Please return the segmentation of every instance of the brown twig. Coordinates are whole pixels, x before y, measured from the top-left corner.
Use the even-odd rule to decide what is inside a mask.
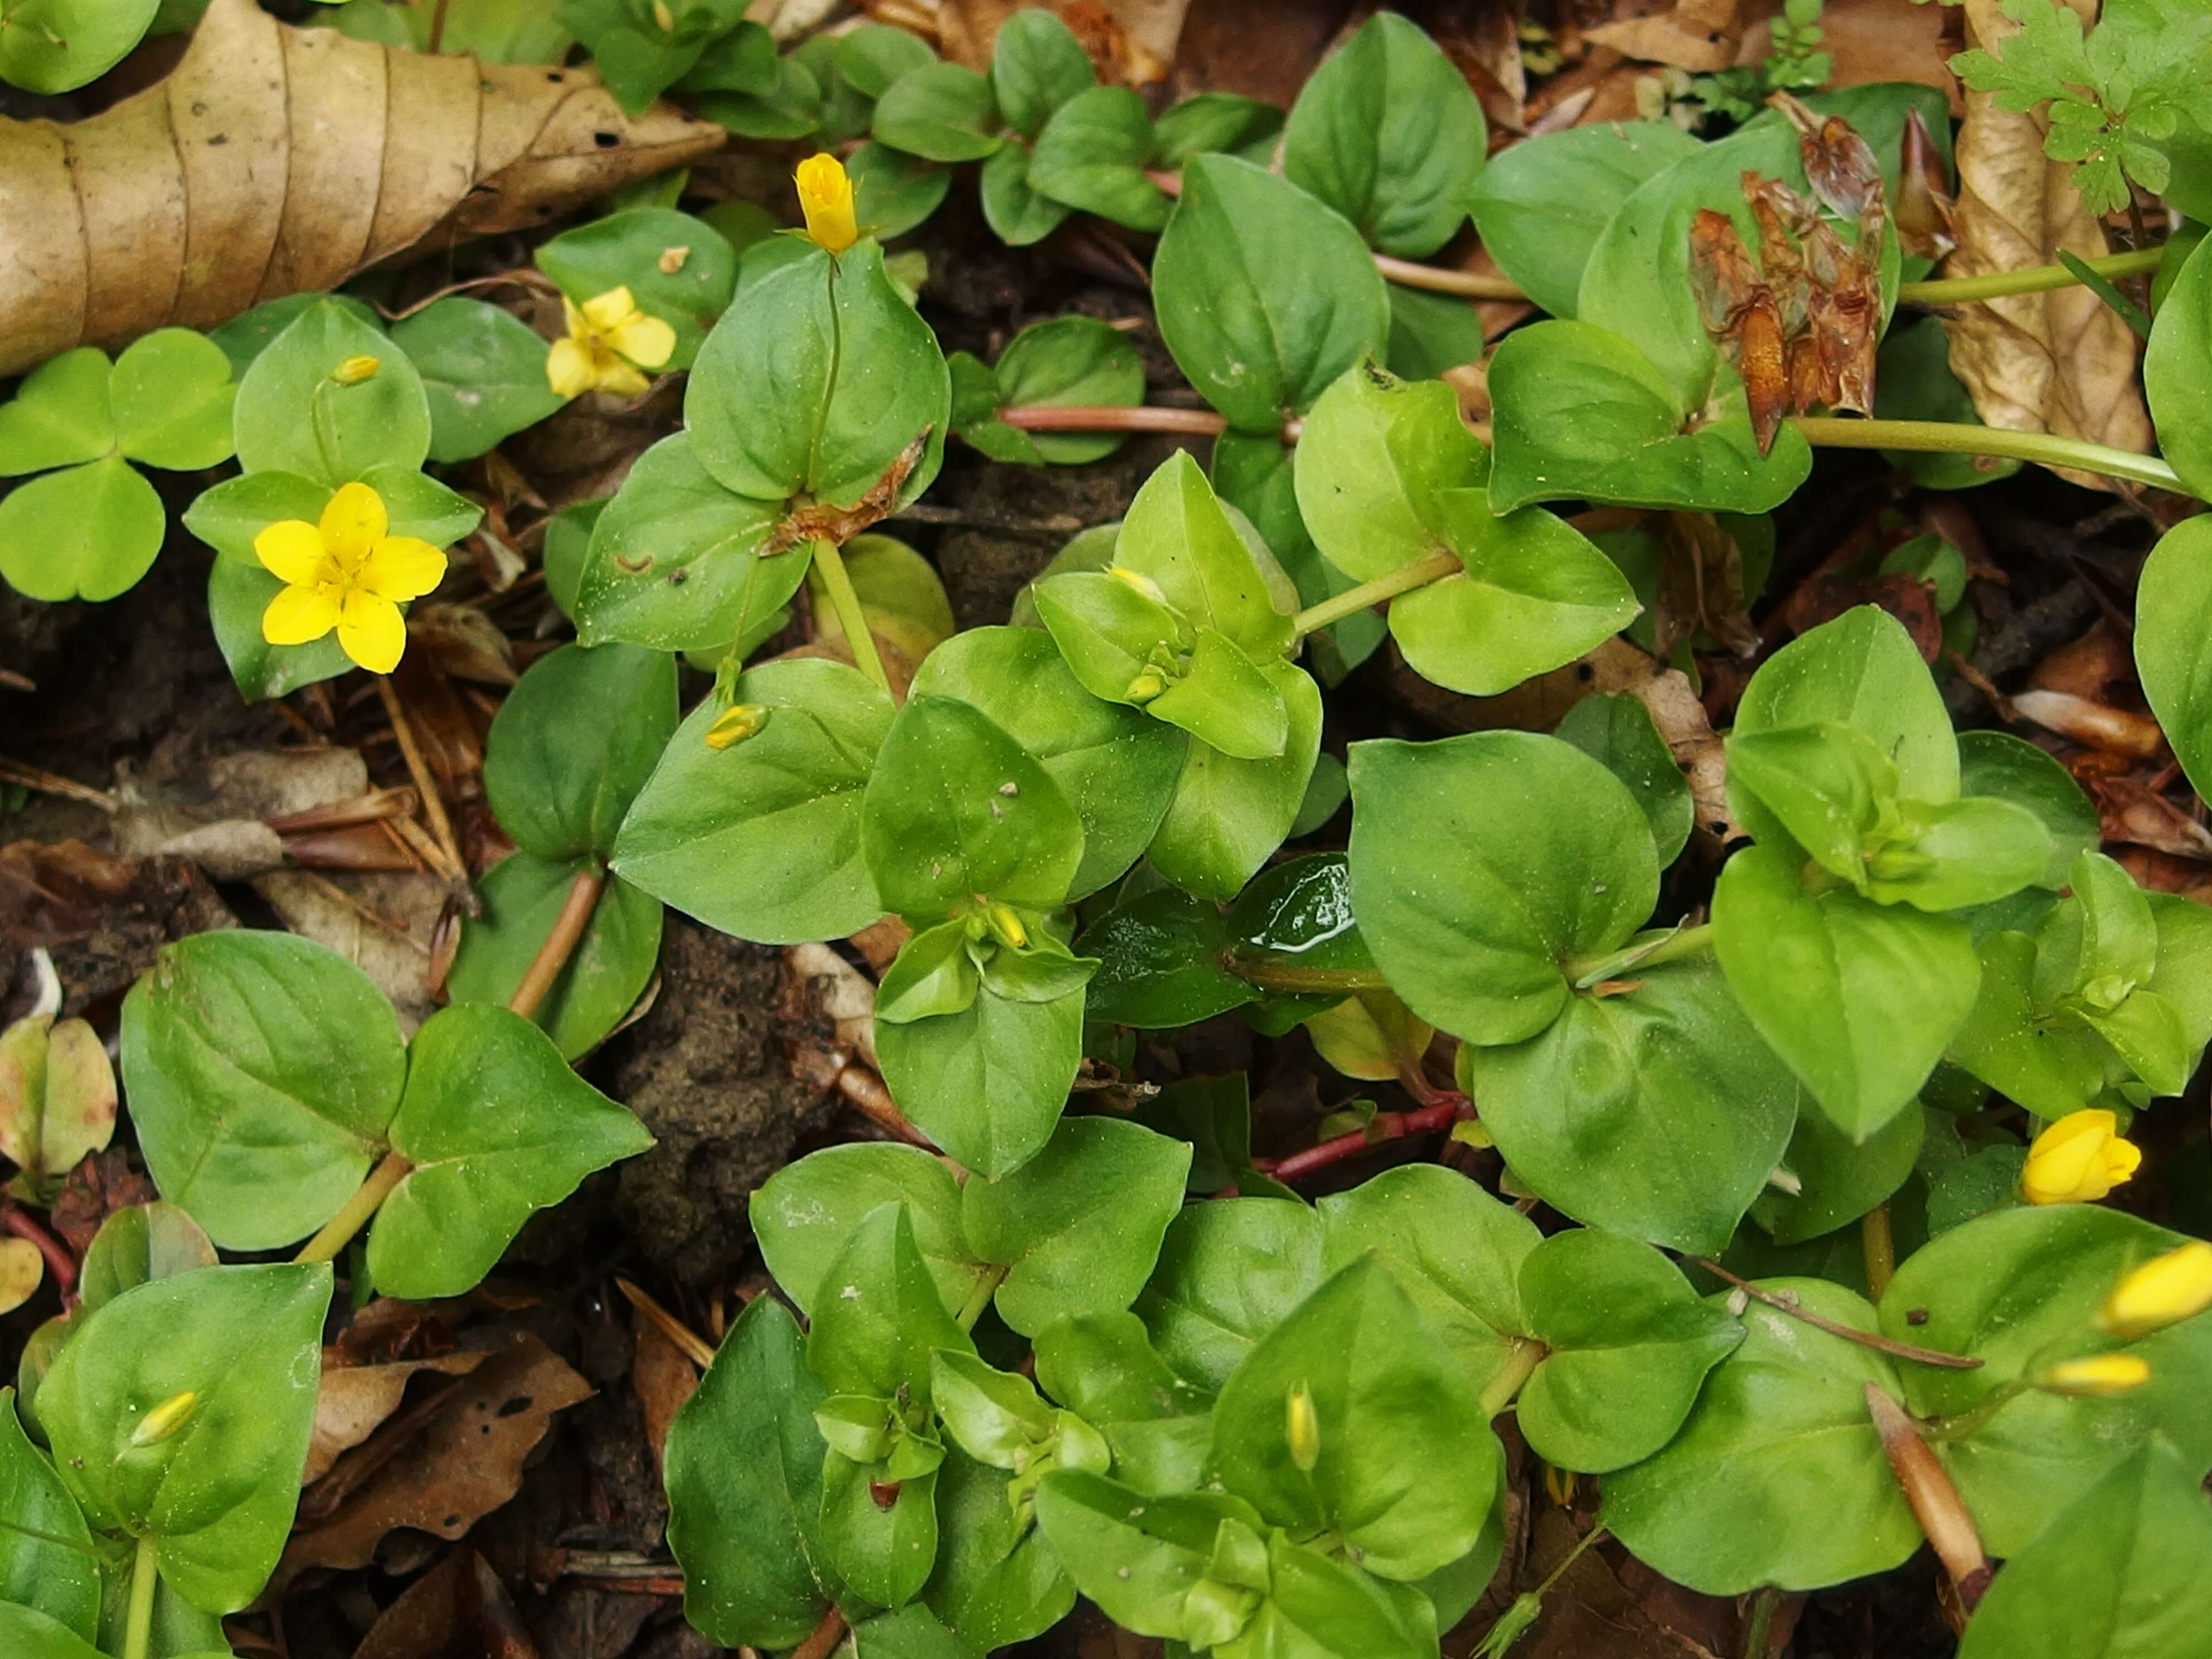
[[[459,880],[465,877],[465,868],[432,771],[419,745],[398,695],[387,676],[376,676],[378,691],[404,759],[420,797],[429,831],[449,867],[440,870],[448,879]]]
[[[1270,1164],[1256,1160],[1254,1168],[1286,1184],[1316,1170],[1347,1159],[1370,1146],[1390,1140],[1449,1128],[1455,1123],[1474,1115],[1467,1097],[1454,1094],[1440,1099],[1437,1103],[1407,1112],[1380,1112],[1365,1126]]]
[[[596,863],[575,873],[560,910],[536,955],[507,1004],[510,1011],[527,1018],[533,1016],[562,971],[590,923],[605,878]]]
[[[1214,436],[1226,431],[1226,419],[1215,411],[1150,405],[1119,406],[1083,406],[1018,405],[1000,409],[998,417],[1006,424],[1021,430],[1043,432],[1139,431]]]
[[[0,782],[9,782],[43,793],[79,801],[113,816],[120,808],[112,794],[27,763],[0,757]]]
[[[833,1085],[844,1097],[870,1120],[907,1143],[934,1152],[934,1145],[904,1116],[879,1077],[864,1066],[848,1063],[839,1071]]]
[[[1377,269],[1387,280],[1403,286],[1472,299],[1516,301],[1527,301],[1528,295],[1508,278],[1431,266],[1378,253],[1373,256]]]
[[[616,1287],[638,1313],[659,1329],[675,1346],[703,1370],[713,1363],[716,1349],[689,1328],[630,1279],[617,1274],[615,1280]]]
[[[435,6],[426,43],[426,54],[434,56],[441,52],[450,0],[435,0]]]
[[[1711,1261],[1702,1257],[1687,1257],[1689,1261],[1767,1306],[1827,1334],[1897,1358],[1950,1370],[1975,1370],[1984,1366],[1983,1359],[1912,1346],[1832,1322],[1802,1309],[1793,1297],[1764,1290]]]
[[[825,1611],[817,1627],[789,1655],[789,1659],[826,1659],[845,1634],[846,1622],[841,1612],[834,1606]]]

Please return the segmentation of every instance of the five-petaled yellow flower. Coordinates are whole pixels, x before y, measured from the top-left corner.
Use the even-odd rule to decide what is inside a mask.
[[[595,389],[625,397],[638,397],[650,384],[642,370],[656,369],[668,363],[676,346],[676,333],[669,323],[639,309],[629,288],[623,285],[592,298],[580,307],[563,296],[568,335],[553,344],[547,361],[547,379],[555,393],[570,398]]]
[[[794,179],[810,240],[833,254],[842,253],[859,239],[853,186],[846,170],[835,156],[818,153],[799,164]]]
[[[2142,1161],[2141,1149],[2118,1134],[2116,1116],[2110,1109],[2093,1109],[2071,1113],[2050,1124],[2035,1139],[2028,1152],[2021,1181],[2021,1194],[2030,1203],[2040,1205],[2096,1201],[2130,1178]]]
[[[2139,1356],[2128,1353],[2112,1353],[2054,1364],[2030,1379],[2033,1386],[2046,1392],[2074,1397],[2097,1397],[2125,1392],[2143,1384],[2152,1374],[2148,1364]]]
[[[2124,1277],[2101,1305],[2099,1322],[2107,1332],[2126,1339],[2140,1336],[2194,1316],[2212,1306],[2212,1243],[2197,1239],[2142,1264]]]
[[[447,573],[447,560],[440,550],[416,538],[390,536],[386,507],[375,489],[357,481],[339,488],[323,511],[319,526],[295,520],[273,523],[257,535],[253,547],[260,563],[286,584],[266,607],[262,621],[263,637],[272,645],[311,643],[336,629],[339,645],[352,662],[377,673],[390,672],[405,648],[405,629],[398,605],[433,591]]]

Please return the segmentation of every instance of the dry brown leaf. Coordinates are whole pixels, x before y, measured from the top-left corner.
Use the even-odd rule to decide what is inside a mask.
[[[1056,0],[1051,6],[1082,41],[1104,82],[1139,88],[1162,80],[1175,60],[1189,0]],[[872,0],[866,9],[879,21],[935,34],[942,57],[979,70],[988,68],[997,33],[1006,18],[1034,3],[1034,0]]]
[[[361,1443],[397,1411],[410,1378],[427,1369],[449,1376],[466,1375],[488,1357],[481,1351],[452,1352],[429,1358],[382,1364],[349,1364],[342,1352],[326,1349],[307,1458],[301,1484],[308,1485],[325,1475],[341,1454]]]
[[[2164,735],[2155,720],[2148,714],[2118,708],[2063,691],[2031,690],[2010,699],[2016,714],[2036,725],[2109,755],[2141,762],[2154,759],[2165,752]]]
[[[591,1386],[534,1336],[524,1335],[492,1354],[449,1389],[433,1412],[396,1448],[376,1436],[344,1455],[302,1500],[302,1516],[276,1571],[276,1589],[308,1567],[353,1568],[369,1564],[387,1534],[402,1528],[457,1540],[480,1517],[506,1503],[520,1487],[524,1460],[549,1430],[552,1413],[590,1396]],[[345,1495],[325,1514],[311,1519],[324,1492],[342,1489]]]
[[[631,1372],[631,1384],[642,1412],[646,1437],[658,1468],[673,1416],[697,1388],[700,1373],[692,1362],[661,1329],[649,1319],[639,1319],[634,1325],[635,1346]]]
[[[1946,320],[1952,368],[1971,393],[1981,421],[1992,428],[2081,438],[2129,451],[2148,450],[2153,432],[2136,380],[2136,340],[2124,322],[2088,288],[2072,287],[1966,305]],[[2084,210],[2071,182],[2072,167],[2045,157],[2043,116],[2000,109],[1990,94],[1969,92],[1955,149],[1960,183],[1954,222],[1958,246],[1944,270],[1952,277],[2053,264],[2061,251],[2091,258],[2109,252],[2100,222]],[[1965,0],[1967,45],[1989,49],[2017,33],[2020,27],[2001,15],[1998,0]],[[2061,475],[2089,489],[2112,489],[2109,478],[2067,470]],[[2095,0],[2067,0],[2087,23],[2095,19]]]
[[[473,58],[393,52],[327,30],[284,27],[249,0],[214,0],[185,54],[167,80],[79,124],[0,120],[0,374],[18,373],[81,343],[115,347],[167,323],[206,329],[265,300],[331,288],[357,270],[413,248],[442,246],[464,237],[537,225],[632,179],[672,167],[721,145],[722,130],[658,104],[632,121],[587,70],[482,64]]]
[[[1594,44],[1615,49],[1631,58],[1697,72],[1714,73],[1735,63],[1744,31],[1739,0],[1661,0],[1656,6],[1648,0],[1623,0],[1613,21],[1584,31],[1584,39]]]
[[[1958,47],[1944,44],[1945,23],[1955,15],[1952,8],[1907,0],[1826,0],[1819,19],[1822,50],[1830,56],[1831,69],[1826,85],[1831,89],[1892,82],[1916,82],[1940,88],[1957,106],[1959,88],[1944,65]],[[1749,66],[1764,61],[1774,50],[1768,21],[1783,15],[1782,0],[1745,0],[1742,46],[1737,62]]]
[[[2193,817],[2188,810],[2136,778],[2120,775],[2083,778],[2083,786],[2099,807],[2102,840],[2153,848],[2162,853],[2200,862],[2212,861],[2212,833]]]

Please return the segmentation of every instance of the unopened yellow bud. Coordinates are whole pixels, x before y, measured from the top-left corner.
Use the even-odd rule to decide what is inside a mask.
[[[197,1405],[197,1391],[186,1390],[165,1401],[149,1411],[132,1431],[129,1443],[135,1448],[148,1447],[166,1440],[174,1434],[191,1415]]]
[[[676,27],[676,21],[665,0],[653,0],[652,12],[655,23],[663,33],[672,33]]]
[[[1285,1432],[1290,1456],[1294,1466],[1302,1472],[1310,1472],[1317,1463],[1320,1449],[1320,1432],[1316,1408],[1310,1391],[1303,1384],[1291,1389],[1286,1401]]]
[[[2192,1317],[2212,1306],[2212,1243],[2193,1241],[2148,1261],[2125,1275],[2108,1296],[2100,1310],[2100,1322],[2107,1332],[2126,1339],[2139,1336]]]
[[[794,178],[809,238],[833,254],[843,252],[859,239],[852,183],[842,164],[832,155],[817,154],[799,163]]]
[[[728,708],[711,724],[702,738],[706,746],[715,751],[724,750],[757,733],[767,724],[771,710],[767,705],[738,704]]]
[[[360,384],[374,377],[380,368],[380,360],[373,356],[357,355],[343,360],[332,372],[331,378],[338,386],[346,386]]]
[[[2055,1364],[2030,1378],[2033,1386],[2047,1393],[2079,1397],[2092,1397],[2113,1395],[2130,1390],[2148,1380],[2152,1370],[2147,1362],[2135,1354],[2116,1353],[2071,1360]]]
[[[1141,573],[1128,568],[1115,564],[1109,567],[1106,574],[1158,604],[1166,605],[1165,595],[1156,581]]]
[[[1030,941],[1018,912],[1006,903],[994,902],[986,908],[985,916],[989,931],[1003,944],[1016,949],[1026,948]]]
[[[1125,696],[1133,702],[1146,702],[1160,696],[1166,688],[1166,679],[1158,669],[1148,666],[1134,677],[1125,690]]]
[[[2130,1178],[2142,1158],[2140,1149],[2118,1134],[2116,1116],[2110,1109],[2093,1109],[2071,1113],[2052,1122],[2032,1144],[2021,1177],[2021,1194],[2028,1202],[2039,1205],[2096,1201]]]

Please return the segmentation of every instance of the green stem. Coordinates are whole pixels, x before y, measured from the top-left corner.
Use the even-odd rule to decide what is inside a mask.
[[[1314,606],[1298,612],[1294,619],[1294,633],[1301,638],[1388,599],[1459,571],[1463,567],[1457,555],[1442,550],[1413,562],[1383,576],[1359,585]]]
[[[956,1317],[956,1322],[963,1331],[971,1331],[1010,1271],[1007,1266],[992,1265],[986,1268]]]
[[[1899,304],[1947,305],[2057,289],[2078,284],[2079,278],[2063,264],[2049,265],[1972,276],[1899,283],[1897,296]],[[2127,276],[2157,270],[2163,258],[2163,249],[2148,249],[2103,256],[2081,261],[2088,269],[2105,277]]]
[[[1388,989],[1388,981],[1379,971],[1372,969],[1335,969],[1304,966],[1272,957],[1247,955],[1232,951],[1218,958],[1224,970],[1264,989],[1300,994],[1351,995],[1363,990]]]
[[[410,1160],[396,1152],[388,1152],[349,1200],[295,1257],[296,1262],[331,1261],[369,1220],[381,1204],[413,1169]]]
[[[1562,970],[1578,989],[1632,969],[1658,966],[1705,951],[1712,947],[1715,933],[1714,924],[1709,923],[1678,929],[1669,936],[1648,945],[1586,957],[1571,957],[1561,964]]]
[[[888,693],[891,688],[859,598],[836,544],[826,538],[815,543],[814,566],[821,574],[834,611],[858,669]]]
[[[1889,1215],[1885,1200],[1861,1218],[1863,1257],[1869,1288],[1869,1299],[1879,1304],[1895,1272],[1894,1249]]]
[[[2164,459],[2051,434],[2018,432],[1961,422],[1906,421],[1796,416],[1790,422],[1815,447],[1959,453],[2017,459],[2051,467],[2069,467],[2140,483],[2182,494],[2193,495]]]
[[[1772,1620],[1783,1592],[1771,1585],[1763,1587],[1754,1593],[1744,1627],[1741,1650],[1742,1659],[1765,1659]]]
[[[158,1582],[155,1538],[150,1532],[138,1535],[133,1563],[123,1659],[147,1659],[149,1650],[155,1590]]]
[[[1483,1390],[1480,1398],[1481,1414],[1485,1421],[1496,1416],[1510,1404],[1550,1351],[1539,1340],[1518,1338],[1503,1369]]]

